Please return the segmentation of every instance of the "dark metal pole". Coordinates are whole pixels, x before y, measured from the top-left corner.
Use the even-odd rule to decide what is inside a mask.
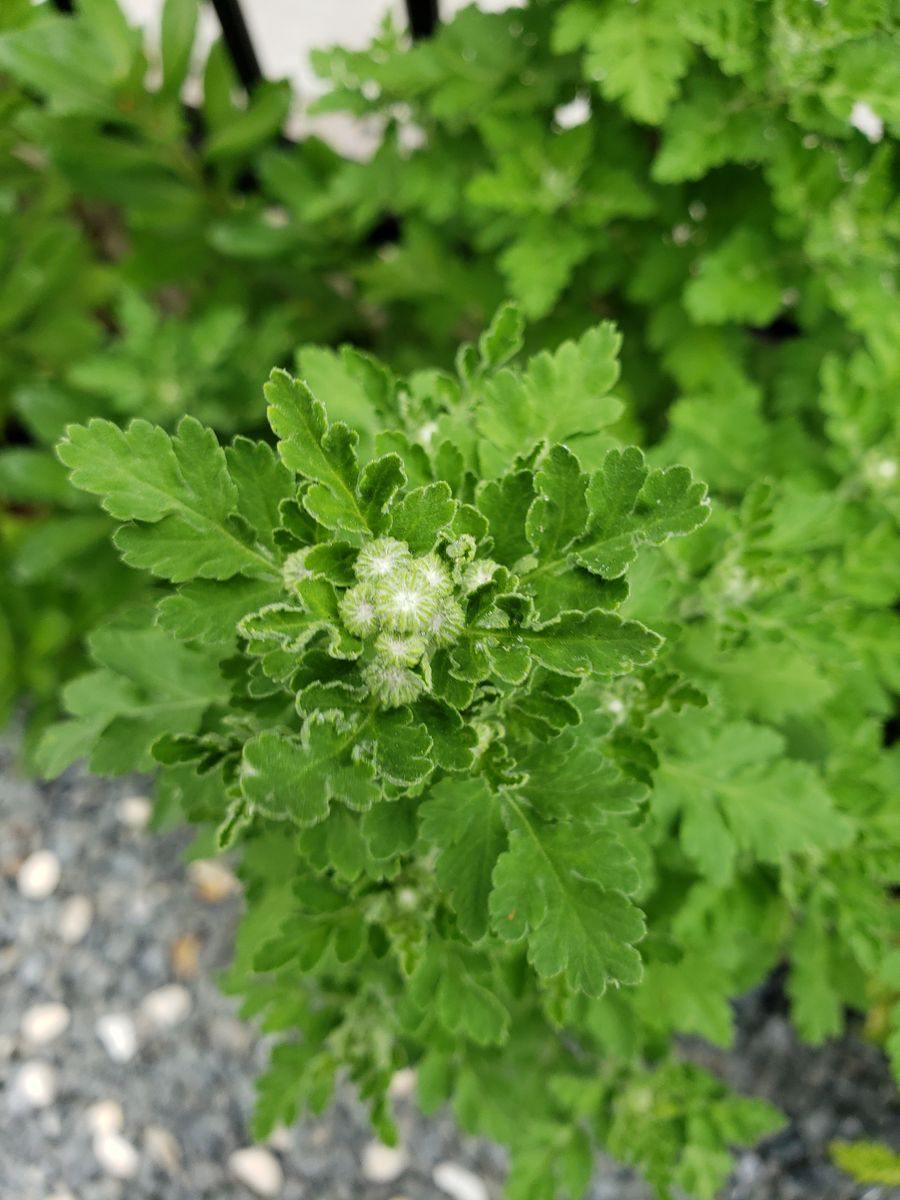
[[[438,0],[406,0],[406,5],[410,32],[414,40],[419,40],[431,36],[436,30],[440,21],[438,6]]]
[[[241,83],[249,94],[263,78],[259,63],[238,0],[211,0],[221,27],[224,40],[235,70]]]

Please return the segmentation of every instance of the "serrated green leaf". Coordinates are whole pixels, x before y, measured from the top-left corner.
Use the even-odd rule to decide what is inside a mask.
[[[517,354],[523,346],[524,324],[522,315],[514,305],[507,303],[500,307],[495,314],[490,325],[480,336],[478,346],[482,370],[493,370],[503,365]]]
[[[597,833],[587,840],[579,826],[540,824],[519,805],[514,805],[510,819],[509,849],[501,856],[494,873],[490,907],[494,930],[509,942],[528,938],[529,959],[542,978],[554,978],[562,973],[570,987],[594,997],[602,995],[610,981],[635,984],[641,977],[640,957],[633,946],[645,933],[641,913],[618,888],[635,889],[638,879],[629,854],[610,836]]]
[[[358,736],[357,728],[342,732],[334,724],[313,722],[305,727],[302,739],[293,739],[271,732],[258,734],[245,744],[240,777],[242,794],[263,815],[277,819],[287,819],[302,827],[314,825],[327,819],[332,802],[339,801],[355,810],[364,811],[372,806],[379,796],[374,767],[351,756],[351,748]]]
[[[69,683],[64,703],[74,719],[49,727],[37,754],[40,769],[46,774],[58,774],[78,757],[87,756],[94,773],[116,775],[152,767],[151,745],[163,735],[195,732],[207,707],[225,698],[225,688],[215,660],[193,649],[179,645],[163,631],[152,627],[113,626],[95,631],[90,640],[91,655],[100,668]]]
[[[564,675],[605,677],[623,673],[631,668],[650,663],[661,643],[661,637],[638,622],[625,621],[611,613],[596,610],[586,613],[564,612],[554,620],[537,628],[518,628],[514,630],[499,630],[479,627],[469,631],[471,636],[488,645],[493,642],[525,646],[535,662]],[[477,653],[477,643],[469,653]]]
[[[537,495],[529,509],[526,521],[526,534],[534,551],[548,561],[556,560],[584,531],[588,510],[585,494],[588,480],[581,472],[577,458],[564,446],[556,445],[548,452],[534,476],[534,484]]]
[[[450,525],[458,508],[457,502],[453,499],[448,483],[441,481],[411,490],[392,510],[390,527],[392,536],[407,543],[412,553],[418,555],[427,553],[435,547],[440,533]]]
[[[356,436],[343,423],[329,426],[324,407],[302,382],[290,378],[286,372],[275,370],[265,388],[270,424],[279,438],[278,451],[287,468],[313,482],[314,486],[302,498],[308,511],[329,528],[345,529],[349,532],[368,532],[369,528],[358,502],[356,488],[359,472],[356,456]]]
[[[733,876],[738,851],[751,852],[758,861],[779,865],[795,855],[816,855],[847,844],[853,838],[853,825],[837,809],[811,765],[783,757],[783,737],[766,727],[745,722],[722,724],[713,712],[686,710],[676,717],[663,719],[668,741],[656,778],[652,803],[660,815],[680,813],[680,838],[685,851],[708,879],[724,884]]]
[[[432,788],[428,799],[419,808],[422,836],[440,850],[436,870],[439,884],[450,898],[462,933],[472,941],[478,941],[486,934],[489,923],[489,899],[492,887],[492,876],[499,856],[506,847],[507,838],[499,798],[491,793],[482,778],[461,781],[446,780]]]
[[[636,556],[639,546],[644,543],[658,545],[673,537],[691,532],[704,523],[710,510],[705,485],[695,481],[686,468],[678,467],[649,471],[639,450],[631,446],[624,451],[612,450],[606,455],[602,468],[592,477],[587,492],[587,501],[590,512],[587,533],[577,549],[577,561],[588,569],[610,579],[621,576]]]
[[[175,592],[164,597],[158,604],[158,624],[173,636],[186,641],[196,640],[208,646],[232,645],[236,640],[238,624],[246,615],[279,600],[281,593],[279,585],[261,580],[237,578],[226,582],[200,580],[184,585]]]
[[[240,573],[259,575],[272,571],[270,560],[249,544],[235,516],[238,500],[237,490],[228,473],[225,457],[213,433],[189,417],[184,417],[174,438],[143,420],[134,420],[124,432],[107,420],[95,419],[86,426],[70,426],[58,449],[60,458],[71,470],[74,485],[103,497],[103,507],[116,517],[141,523],[121,527],[117,542],[127,561],[177,582],[197,577],[227,578]]]

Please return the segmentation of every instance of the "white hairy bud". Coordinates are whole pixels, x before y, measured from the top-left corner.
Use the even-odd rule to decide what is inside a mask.
[[[437,607],[439,598],[415,563],[408,567],[399,569],[380,582],[376,587],[375,600],[377,616],[387,631],[402,634],[423,632]]]
[[[394,666],[415,666],[422,658],[426,649],[425,639],[418,635],[403,636],[386,632],[379,635],[375,643],[376,651],[385,662]]]
[[[412,560],[407,544],[392,538],[386,537],[377,539],[363,547],[358,556],[355,568],[358,580],[376,583],[387,579],[403,565]]]
[[[352,634],[358,637],[365,637],[374,634],[377,628],[377,619],[374,590],[369,583],[361,583],[347,590],[340,602],[339,610],[346,629]]]
[[[414,702],[426,688],[425,680],[408,668],[390,664],[377,658],[366,667],[363,675],[366,683],[374,696],[386,707],[395,707]]]
[[[441,600],[436,610],[427,624],[426,631],[433,644],[437,647],[449,647],[457,642],[465,627],[465,614],[460,605],[452,597]]]

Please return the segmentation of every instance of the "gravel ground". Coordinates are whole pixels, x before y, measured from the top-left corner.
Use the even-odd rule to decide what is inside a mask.
[[[504,1159],[494,1147],[458,1136],[449,1118],[424,1120],[413,1112],[406,1074],[396,1080],[404,1142],[398,1155],[372,1143],[363,1111],[346,1096],[325,1117],[279,1133],[266,1147],[250,1150],[247,1128],[255,1075],[266,1059],[266,1042],[234,1016],[234,1002],[218,994],[213,977],[226,964],[239,898],[222,867],[184,867],[184,835],[153,836],[144,830],[149,805],[131,784],[99,782],[76,773],[40,789],[15,777],[8,746],[0,754],[0,1195],[4,1200],[246,1200],[256,1194],[309,1200],[492,1200],[500,1194]],[[739,1158],[725,1200],[900,1200],[900,1189],[855,1187],[829,1165],[826,1146],[833,1137],[900,1139],[900,1105],[880,1054],[850,1038],[816,1052],[796,1045],[772,988],[741,1001],[741,1044],[728,1055],[693,1042],[687,1052],[741,1089],[776,1100],[794,1118],[786,1130]],[[603,1164],[591,1200],[647,1200],[647,1192],[627,1173]]]

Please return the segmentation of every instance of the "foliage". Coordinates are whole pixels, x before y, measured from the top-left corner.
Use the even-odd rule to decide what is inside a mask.
[[[874,1183],[892,1186],[900,1184],[900,1156],[883,1144],[866,1142],[845,1142],[837,1141],[832,1143],[830,1148],[832,1157],[836,1165],[859,1181],[865,1183]]]
[[[80,663],[77,639],[119,602],[135,594],[138,580],[122,570],[107,547],[110,528],[67,484],[51,449],[67,423],[98,414],[121,420],[135,414],[171,426],[187,411],[227,432],[259,425],[259,412],[247,402],[274,361],[289,363],[293,349],[307,341],[349,334],[360,325],[357,315],[329,281],[343,260],[339,231],[326,243],[278,222],[278,212],[246,190],[246,179],[262,147],[274,144],[292,101],[287,84],[263,84],[244,108],[236,102],[231,68],[221,44],[214,45],[203,68],[204,98],[199,114],[184,108],[181,98],[199,13],[195,0],[171,0],[165,5],[158,54],[148,62],[139,31],[129,27],[114,0],[83,3],[72,17],[16,0],[0,13],[0,70],[5,76],[2,109],[0,332],[5,346],[0,368],[0,419],[7,444],[0,452],[0,557],[6,618],[15,654],[2,653],[3,677],[10,680],[2,707],[23,691],[50,713],[58,683]],[[310,196],[336,160],[333,152],[311,140],[290,166],[297,187]]]
[[[235,108],[220,49],[207,62],[202,137],[177,101],[192,6],[168,0],[163,75],[147,90],[142,52],[106,0],[90,0],[72,23],[20,2],[1,13],[0,65],[22,89],[6,92],[3,252],[12,266],[0,313],[11,347],[0,369],[20,440],[0,457],[14,643],[30,690],[50,697],[75,660],[59,651],[92,622],[91,669],[64,690],[71,719],[50,727],[40,749],[48,773],[86,754],[98,773],[160,766],[159,808],[238,848],[249,900],[228,985],[281,1041],[261,1085],[257,1132],[327,1103],[335,1071],[348,1071],[389,1138],[388,1080],[398,1067],[414,1063],[425,1108],[450,1101],[462,1126],[510,1144],[512,1199],[582,1194],[597,1144],[640,1167],[660,1193],[713,1197],[729,1169],[728,1148],[774,1129],[777,1117],[682,1060],[672,1039],[683,1033],[731,1044],[733,999],[786,961],[793,1023],[814,1044],[838,1033],[857,1008],[900,1068],[900,973],[897,695],[900,690],[900,469],[896,9],[886,2],[536,0],[499,14],[466,8],[431,41],[411,47],[387,23],[370,49],[317,56],[332,90],[318,105],[380,120],[383,140],[370,162],[343,161],[313,138],[293,147],[277,140],[287,95],[275,85]],[[294,368],[268,384],[275,455],[254,396],[271,363]],[[61,71],[92,37],[109,72]],[[73,162],[76,133],[98,148]]]

